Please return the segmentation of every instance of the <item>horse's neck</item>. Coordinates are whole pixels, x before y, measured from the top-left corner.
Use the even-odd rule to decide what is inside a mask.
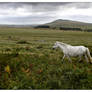
[[[64,52],[67,48],[67,46],[66,45],[62,45],[60,44],[58,45],[60,49],[61,48]]]

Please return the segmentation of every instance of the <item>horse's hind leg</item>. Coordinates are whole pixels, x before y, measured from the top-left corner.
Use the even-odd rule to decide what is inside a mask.
[[[73,62],[72,61],[68,55],[67,56],[68,60],[69,58],[69,62]]]
[[[88,63],[89,61],[86,55],[85,54],[85,58]]]

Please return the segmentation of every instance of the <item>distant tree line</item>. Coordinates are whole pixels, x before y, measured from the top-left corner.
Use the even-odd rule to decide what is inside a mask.
[[[64,30],[69,31],[67,30],[76,31],[81,31],[92,32],[92,29],[85,28],[77,27],[54,27],[56,26],[51,27],[47,25],[41,25],[34,27],[37,28],[44,28],[57,29]]]
[[[60,30],[72,30],[77,31],[75,30],[79,31],[83,31],[82,30],[81,28],[77,28],[67,27],[60,27]]]
[[[34,27],[36,28],[50,28],[50,26],[46,25],[40,25],[38,26]]]
[[[87,29],[83,31],[89,32],[92,32],[92,29]]]

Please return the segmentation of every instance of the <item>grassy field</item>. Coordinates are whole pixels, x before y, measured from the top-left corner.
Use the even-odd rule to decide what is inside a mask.
[[[53,45],[56,41],[60,41],[71,44],[72,45],[83,45],[89,48],[92,57],[92,33],[90,32],[80,32],[74,31],[76,32],[70,31],[53,30],[49,29],[42,29],[22,28],[0,28],[0,89],[92,89],[92,64],[86,62],[84,58],[81,62],[78,62],[78,58],[72,58],[73,62],[71,63],[68,62],[67,58],[65,58],[64,62],[61,61],[63,54],[59,49],[55,50],[51,50]]]

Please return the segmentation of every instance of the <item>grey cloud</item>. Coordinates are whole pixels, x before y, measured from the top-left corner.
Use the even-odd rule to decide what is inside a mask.
[[[28,7],[32,6],[34,10],[36,7],[36,9],[39,8],[39,9],[44,8],[46,9],[49,8],[49,9],[52,8],[50,9],[54,8],[54,9],[60,6],[69,7],[83,8],[87,8],[92,7],[92,3],[90,2],[75,2],[77,3],[73,2],[10,2],[4,3],[6,2],[0,2],[0,9],[1,7],[4,8],[14,8],[25,7],[23,6]],[[40,8],[40,7],[41,7],[42,8]]]
[[[33,12],[35,12],[39,11],[37,12],[41,11],[39,12],[44,11],[53,11],[57,10],[59,6],[69,5],[68,4],[70,3],[58,2],[53,3],[55,2],[48,2],[50,3],[46,2],[26,2],[22,3],[24,2],[20,3],[22,2],[15,3],[17,2],[13,3],[15,2],[7,3],[3,3],[5,2],[1,3],[3,2],[0,3],[0,8],[6,9],[9,8],[7,9],[13,8],[11,9],[23,8],[27,8],[29,12],[31,7]]]
[[[0,9],[4,11],[5,12],[0,12],[0,15],[3,15],[3,19],[1,16],[0,21],[1,21],[0,23],[2,23],[3,20],[3,23],[8,23],[23,24],[21,23],[28,24],[26,23],[31,24],[33,24],[31,23],[35,24],[48,22],[56,19],[58,17],[54,14],[58,12],[56,11],[60,11],[62,14],[62,11],[66,12],[67,9],[72,9],[70,8],[75,7],[77,9],[87,9],[92,7],[92,3],[88,2],[76,2],[78,3],[72,2],[0,2]],[[6,13],[5,11],[10,10],[11,13],[11,9],[14,11],[19,8],[23,8],[27,10],[26,11],[25,13],[32,13],[32,15],[28,15],[24,17],[25,16],[18,16],[14,17],[13,15],[9,15],[7,11]],[[73,15],[75,16],[70,16],[68,17],[69,19],[82,20],[85,18],[85,20],[90,20],[89,18],[91,18],[92,20],[92,17],[87,16],[90,17],[88,18],[82,16],[86,16],[84,15],[80,16],[79,14],[79,16]],[[36,14],[39,13],[43,13],[39,15]],[[60,10],[58,9],[61,8]]]
[[[92,3],[90,2],[77,2],[75,3],[70,3],[65,7],[69,7],[82,8],[82,9],[85,8],[83,9],[88,8],[92,7]]]
[[[11,9],[14,9],[15,10],[19,8],[23,8],[27,10],[26,11],[34,13],[35,12],[41,12],[45,13],[58,11],[59,7],[63,8],[62,9],[62,10],[65,9],[74,7],[77,8],[82,8],[83,9],[92,7],[92,3],[88,2],[83,2],[85,3],[81,2],[76,2],[78,3],[72,2],[14,2],[8,3],[10,2],[4,3],[6,2],[1,2],[0,5],[0,9],[9,9],[7,10]],[[6,12],[5,14],[7,14]]]

